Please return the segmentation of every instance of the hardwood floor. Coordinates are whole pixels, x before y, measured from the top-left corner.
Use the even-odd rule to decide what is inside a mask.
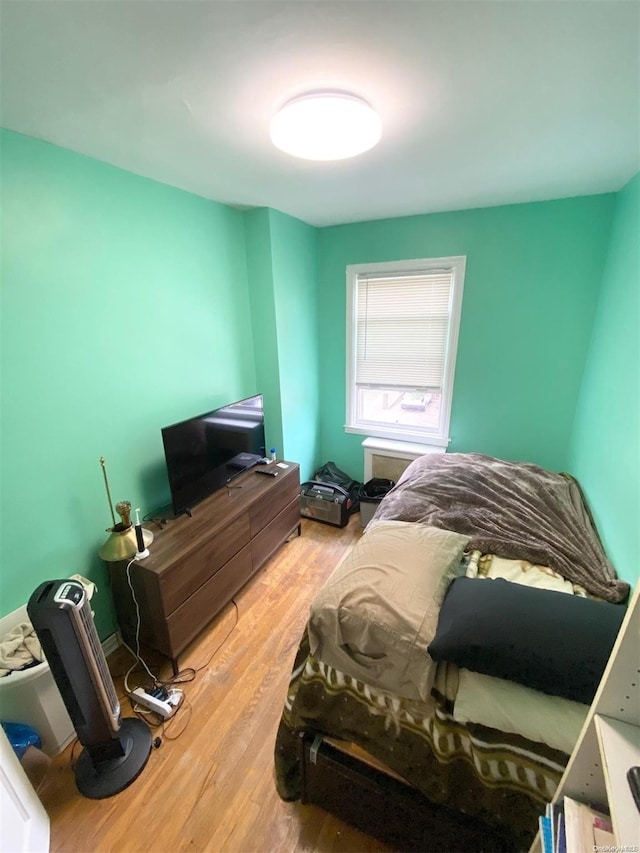
[[[302,536],[287,543],[235,597],[238,611],[230,604],[180,658],[180,666],[198,669],[196,679],[183,685],[186,700],[174,718],[153,733],[162,739],[139,778],[119,795],[103,800],[86,800],[76,790],[71,763],[81,751],[79,743],[68,747],[53,763],[40,794],[51,819],[51,851],[150,851],[223,851],[230,853],[261,853],[265,851],[388,851],[389,847],[361,833],[314,806],[281,802],[275,790],[273,763],[274,739],[298,642],[305,624],[310,602],[349,545],[361,535],[359,514],[355,514],[343,530],[303,519]],[[121,649],[109,661],[125,715],[130,715],[130,704],[123,692],[122,676],[133,660]],[[157,678],[169,679],[172,668],[149,655],[144,657]],[[131,688],[144,683],[143,673],[130,676]]]

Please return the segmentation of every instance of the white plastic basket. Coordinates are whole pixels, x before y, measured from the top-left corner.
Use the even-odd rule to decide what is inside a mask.
[[[16,671],[6,677],[0,677],[0,719],[4,722],[22,723],[32,726],[38,733],[42,741],[42,749],[48,756],[54,756],[61,752],[75,736],[74,728],[51,672],[48,663],[45,661],[27,669]],[[26,605],[0,618],[0,639],[4,638],[13,628],[22,622],[29,622]]]

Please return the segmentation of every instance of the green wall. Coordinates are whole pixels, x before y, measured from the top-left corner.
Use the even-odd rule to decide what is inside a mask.
[[[114,630],[106,573],[97,555],[111,521],[98,458],[105,456],[114,502],[125,498],[146,512],[169,500],[160,429],[166,424],[256,392],[256,384],[242,213],[27,137],[4,131],[1,136],[2,226],[1,550],[0,607],[3,614],[24,603],[40,581],[77,572],[96,580],[100,588],[95,608],[98,631],[103,638]]]
[[[569,467],[583,487],[608,553],[620,576],[631,583],[640,579],[640,222],[640,173],[617,196],[609,252],[577,408],[569,456]]]
[[[316,293],[317,289],[317,274],[316,229],[278,211],[263,208],[245,212],[245,227],[258,387],[265,390],[267,445],[275,448],[279,457],[299,462],[302,481],[310,479],[319,462],[319,391]]]
[[[345,267],[350,264],[412,258],[466,255],[467,262],[450,431],[449,451],[474,451],[514,460],[523,459],[558,471],[566,465],[569,438],[604,267],[615,198],[613,194],[370,222],[321,229],[319,236],[319,341],[321,352],[321,453],[359,480],[363,474],[362,436],[344,434],[345,406]]]
[[[41,580],[80,572],[99,584],[95,618],[102,639],[115,628],[104,568],[97,555],[110,519],[98,457],[105,456],[114,500],[127,499],[147,512],[169,501],[160,430],[166,424],[255,392],[265,394],[267,444],[300,464],[303,480],[321,463],[331,459],[355,477],[362,478],[362,437],[345,434],[345,266],[353,263],[465,254],[467,267],[451,426],[451,451],[477,451],[573,471],[583,483],[615,563],[627,579],[637,576],[638,519],[638,450],[638,178],[619,194],[407,218],[316,229],[274,210],[237,211],[30,138],[2,130],[0,138],[2,238],[1,531],[0,613],[22,605]]]
[[[265,435],[267,448],[276,447],[278,454],[283,457],[283,431],[278,340],[270,223],[270,212],[266,207],[245,212],[244,216],[248,275],[251,305],[251,323],[256,359],[256,376],[257,386],[264,395],[265,407]]]
[[[314,471],[322,462],[319,456],[319,369],[317,315],[317,230],[277,211],[270,211],[274,280],[274,292],[276,296],[276,318],[282,403],[283,443],[284,457],[300,462],[302,482],[311,479]]]

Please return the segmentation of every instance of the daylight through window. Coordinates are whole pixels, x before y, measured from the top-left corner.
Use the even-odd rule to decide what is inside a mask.
[[[455,257],[347,267],[348,304],[347,309],[347,431],[370,435],[417,441],[445,446],[447,442],[465,263],[465,257]]]

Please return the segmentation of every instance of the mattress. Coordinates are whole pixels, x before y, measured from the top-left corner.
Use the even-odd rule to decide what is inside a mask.
[[[514,584],[609,602],[624,601],[628,590],[607,559],[576,481],[526,464],[508,463],[478,454],[447,454],[416,459],[380,504],[362,539],[342,561],[312,606],[309,621],[298,648],[276,740],[275,761],[277,786],[281,798],[293,801],[301,796],[299,742],[301,733],[317,733],[356,745],[423,794],[430,802],[479,821],[509,836],[518,847],[528,847],[537,831],[538,817],[557,788],[588,707],[575,701],[568,719],[566,699],[534,692],[538,708],[528,719],[522,708],[533,709],[526,687],[501,680],[496,686],[481,673],[469,673],[451,661],[434,662],[428,652],[447,591],[455,583]],[[404,524],[408,544],[394,546],[400,559],[378,540],[385,524],[394,537]],[[435,528],[452,547],[429,551],[428,540]],[[553,725],[539,725],[540,715],[553,715]]]

